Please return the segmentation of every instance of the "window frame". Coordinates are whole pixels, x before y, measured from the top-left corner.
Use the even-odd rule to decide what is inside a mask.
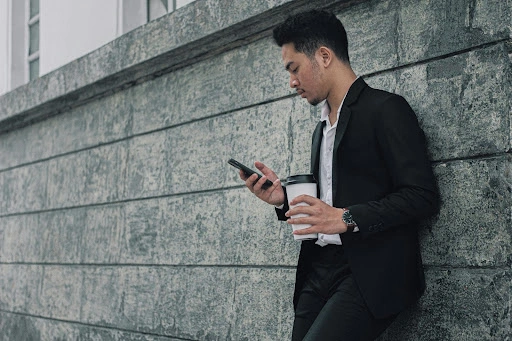
[[[39,78],[40,74],[39,67],[38,65],[38,72],[36,76],[32,77],[30,69],[31,62],[40,62],[40,0],[36,0],[39,2],[39,9],[38,13],[31,18],[31,0],[25,0],[25,17],[26,21],[25,28],[25,59],[25,84],[35,79]],[[30,29],[32,26],[37,24],[39,25],[39,29],[37,38],[38,42],[38,50],[32,53],[30,53],[31,36]]]

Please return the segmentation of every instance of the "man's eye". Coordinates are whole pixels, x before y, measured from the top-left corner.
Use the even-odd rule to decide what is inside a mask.
[[[292,71],[295,75],[298,71],[298,67],[293,70]]]

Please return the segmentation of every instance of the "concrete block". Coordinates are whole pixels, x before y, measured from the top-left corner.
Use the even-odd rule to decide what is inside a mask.
[[[25,340],[38,341],[42,340],[41,332],[37,323],[34,318],[26,316],[7,313],[5,312],[0,312],[0,340]]]
[[[400,73],[397,92],[405,97],[416,112],[427,137],[430,151],[433,160],[449,159],[506,152],[509,148],[510,112],[509,90],[511,82],[511,65],[503,45],[502,44],[405,69]]]
[[[250,271],[244,270],[237,270],[235,297],[236,303],[234,329],[231,340],[290,340],[294,314],[292,301],[295,277],[295,270],[281,269],[254,269]]]
[[[62,157],[49,160],[46,164],[48,165],[48,195],[46,199],[46,207],[51,208],[59,208],[68,206],[74,206],[84,202],[83,195],[86,185],[87,163],[86,157],[86,152],[67,155]]]
[[[172,145],[168,140],[165,132],[158,132],[153,134],[140,136],[129,141],[127,159],[127,165],[126,182],[124,190],[124,198],[133,198],[165,194],[170,192],[169,185],[173,183],[172,174],[172,167],[173,163],[172,156],[172,149],[177,147]]]
[[[495,158],[460,161],[439,164],[435,166],[435,173],[437,177],[441,195],[442,203],[439,215],[433,218],[421,232],[424,264],[431,265],[466,267],[483,266],[487,267],[504,266],[510,262],[512,236],[511,219],[512,200],[510,194],[512,187],[512,179],[511,158],[507,156]]]
[[[108,205],[104,206],[96,206],[85,208],[85,227],[82,233],[81,246],[80,245],[81,255],[81,262],[86,263],[91,263],[114,264],[120,261],[120,252],[124,237],[123,232],[123,210],[121,205]]]
[[[64,340],[97,341],[178,341],[178,339],[162,336],[157,336],[106,328],[101,328],[62,321],[57,321],[34,317],[4,312],[0,312],[0,340],[20,340],[41,341]]]
[[[510,316],[511,276],[510,271],[495,269],[445,269],[429,268],[426,273],[427,281],[427,291],[417,306],[401,314],[379,341],[404,340],[432,341],[445,340],[483,341],[507,340],[511,334]]]
[[[495,42],[508,38],[511,31],[511,1],[481,1],[460,0],[448,2],[439,0],[430,1],[402,0],[400,1],[366,1],[347,8],[339,8],[339,18],[346,28],[349,42],[349,53],[353,68],[360,74],[367,74],[392,68],[401,65],[412,63],[481,45]]]
[[[127,101],[125,92],[119,92],[106,97],[95,100],[73,109],[68,109],[63,115],[59,115],[29,126],[0,135],[0,143],[6,146],[2,151],[0,158],[0,169],[12,167],[94,146],[126,137],[131,129],[131,103]]]
[[[354,70],[359,74],[365,74],[392,68],[398,66],[400,61],[398,55],[398,37],[397,33],[399,25],[399,2],[386,0],[387,1],[364,1],[356,5],[342,10],[338,17],[345,27],[347,33],[349,45],[349,57]]]
[[[208,265],[278,265],[295,266],[298,252],[299,244],[293,240],[290,227],[285,223],[277,221],[273,207],[261,202],[247,190],[243,189],[191,195],[135,202],[127,204],[124,209],[124,241],[121,251],[121,263]]]
[[[0,309],[4,311],[8,311],[12,309],[15,305],[15,301],[16,299],[14,294],[13,296],[13,290],[15,286],[14,270],[15,270],[12,266],[2,265],[0,267],[2,270],[2,276],[0,276]]]
[[[8,214],[22,212],[29,210],[40,210],[46,208],[47,180],[48,164],[44,163],[39,163],[20,168],[13,169],[0,173],[3,182],[2,193],[3,191],[4,210],[1,214]]]
[[[124,138],[131,132],[131,103],[126,101],[125,92],[117,92],[106,96],[86,103],[81,106],[67,110],[64,114],[49,119],[34,125],[34,129],[42,136],[46,135],[49,137],[40,140],[34,139],[33,153],[26,155],[29,159],[36,160],[42,156],[53,156],[67,153],[75,151]],[[46,146],[50,143],[51,148],[37,148],[38,145]]]
[[[41,245],[42,254],[41,261],[48,263],[76,263],[80,262],[81,249],[82,245],[82,235],[85,228],[85,210],[66,210],[64,211],[57,211],[41,214],[36,229],[32,231],[32,238],[38,240]]]
[[[272,269],[213,267],[145,267],[125,266],[89,268],[83,270],[83,288],[76,280],[75,287],[83,289],[81,316],[80,321],[70,317],[66,321],[79,321],[83,324],[159,335],[181,339],[208,339],[249,340],[251,334],[254,339],[265,340],[285,339],[289,337],[292,315],[291,302],[295,269]],[[274,302],[269,310],[269,302]],[[82,272],[74,269],[69,271]]]
[[[125,198],[135,198],[220,188],[233,184],[236,177],[236,170],[226,162],[232,157],[250,165],[254,159],[271,163],[279,155],[284,155],[288,144],[288,120],[286,115],[276,115],[276,112],[282,112],[282,108],[289,108],[290,100],[285,100],[224,115],[159,132],[134,138],[130,143]],[[281,174],[287,165],[278,164],[276,171]]]
[[[292,90],[288,85],[288,77],[281,60],[280,48],[269,38],[265,38],[244,46],[231,50],[219,55],[165,75],[127,90],[127,98],[132,104],[134,112],[133,121],[133,127],[134,133],[139,133],[183,123],[239,109],[290,94]]]
[[[36,240],[34,227],[38,225],[38,215],[15,215],[15,216],[0,217],[0,262],[5,263],[22,261],[26,259],[40,259],[41,255],[40,244]]]
[[[113,269],[99,268],[92,273],[88,270],[85,276],[85,288],[83,313],[84,321],[90,324],[106,326],[115,326],[122,329],[129,329],[181,338],[198,339],[213,335],[219,338],[224,334],[224,338],[233,318],[232,310],[234,270],[226,268],[162,268],[125,267]],[[211,283],[218,284],[213,287]]]
[[[118,200],[124,183],[125,166],[126,158],[126,143],[117,143],[49,160],[48,203],[48,208],[59,208]]]
[[[18,130],[15,130],[8,133],[0,134],[0,144],[2,147],[2,153],[0,153],[0,171],[13,166],[17,162],[13,160],[24,160],[26,152],[26,145],[30,140],[23,138],[24,134]]]
[[[29,311],[33,312],[38,309],[41,286],[43,281],[44,271],[41,266],[33,265],[7,264],[1,264],[0,268],[2,275],[0,278],[0,306],[3,311],[10,311],[24,313]]]
[[[83,271],[79,268],[58,265],[52,266],[43,266],[42,280],[36,296],[27,303],[27,312],[32,315],[43,316],[54,319],[73,321],[80,321],[82,301],[81,300],[82,287],[84,279]]]
[[[399,26],[398,30],[399,36],[399,59],[401,64],[413,63],[420,60],[434,57],[497,41],[508,38],[511,32],[511,5],[510,0],[501,1],[471,0],[458,0],[449,2],[440,0],[427,1],[401,0],[399,7]]]
[[[81,294],[80,321],[101,326],[117,326],[120,328],[125,327],[130,325],[124,314],[125,294],[121,275],[126,268],[122,268],[117,266],[104,266],[102,267],[91,267],[84,270],[84,280]],[[140,304],[148,304],[141,300]]]
[[[294,277],[294,270],[236,268],[191,268],[187,273],[186,282],[187,288],[185,292],[171,285],[161,286],[161,297],[159,309],[162,326],[172,324],[171,328],[165,335],[194,339],[206,339],[247,340],[248,332],[253,336],[248,339],[259,340],[274,340],[289,339],[289,325],[277,326],[271,326],[271,321],[282,321],[286,323],[290,320],[291,298],[291,289]],[[269,306],[268,302],[273,302],[277,304]],[[168,280],[162,280],[162,285]],[[205,284],[209,282],[216,285]],[[177,301],[174,297],[179,297]]]
[[[72,210],[43,212],[41,213],[0,217],[0,237],[2,241],[0,253],[0,261],[10,263],[40,263],[44,262],[55,263],[78,263],[82,252],[83,232],[86,226],[84,210],[76,209]]]
[[[0,199],[1,197],[0,204],[0,215],[5,214],[7,211],[7,200],[8,198],[6,197],[5,188],[6,186],[4,185],[6,177],[6,172],[0,172],[0,189],[1,187],[0,194]]]
[[[121,142],[89,150],[85,153],[86,163],[85,184],[80,204],[104,203],[119,200],[122,196],[123,189],[125,181],[127,153],[127,142]]]
[[[277,221],[273,207],[261,202],[246,189],[241,189],[137,201],[121,204],[96,206],[0,218],[0,260],[7,262],[25,262],[71,264],[81,263],[110,264],[171,264],[276,265],[295,266],[300,244],[293,240],[290,227],[286,223]]]

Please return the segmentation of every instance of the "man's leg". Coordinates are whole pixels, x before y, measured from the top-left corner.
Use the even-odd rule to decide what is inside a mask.
[[[326,302],[326,300],[318,295],[311,287],[310,285],[306,284],[300,293],[299,298],[295,312],[295,316],[292,334],[292,341],[302,341],[313,323],[324,306]]]
[[[339,286],[320,311],[303,340],[306,341],[332,341],[336,340],[345,341],[368,341],[373,340],[379,336],[391,323],[396,316],[381,320],[375,319],[367,307],[352,277],[348,276]]]

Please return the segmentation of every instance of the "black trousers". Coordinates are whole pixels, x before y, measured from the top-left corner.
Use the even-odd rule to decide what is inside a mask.
[[[343,252],[343,246],[328,245],[316,251],[311,273],[309,274],[305,284],[300,293],[296,309],[292,335],[292,341],[332,341],[336,340],[345,341],[368,341],[376,339],[391,323],[396,316],[392,316],[385,319],[375,319],[367,307],[353,278]]]

